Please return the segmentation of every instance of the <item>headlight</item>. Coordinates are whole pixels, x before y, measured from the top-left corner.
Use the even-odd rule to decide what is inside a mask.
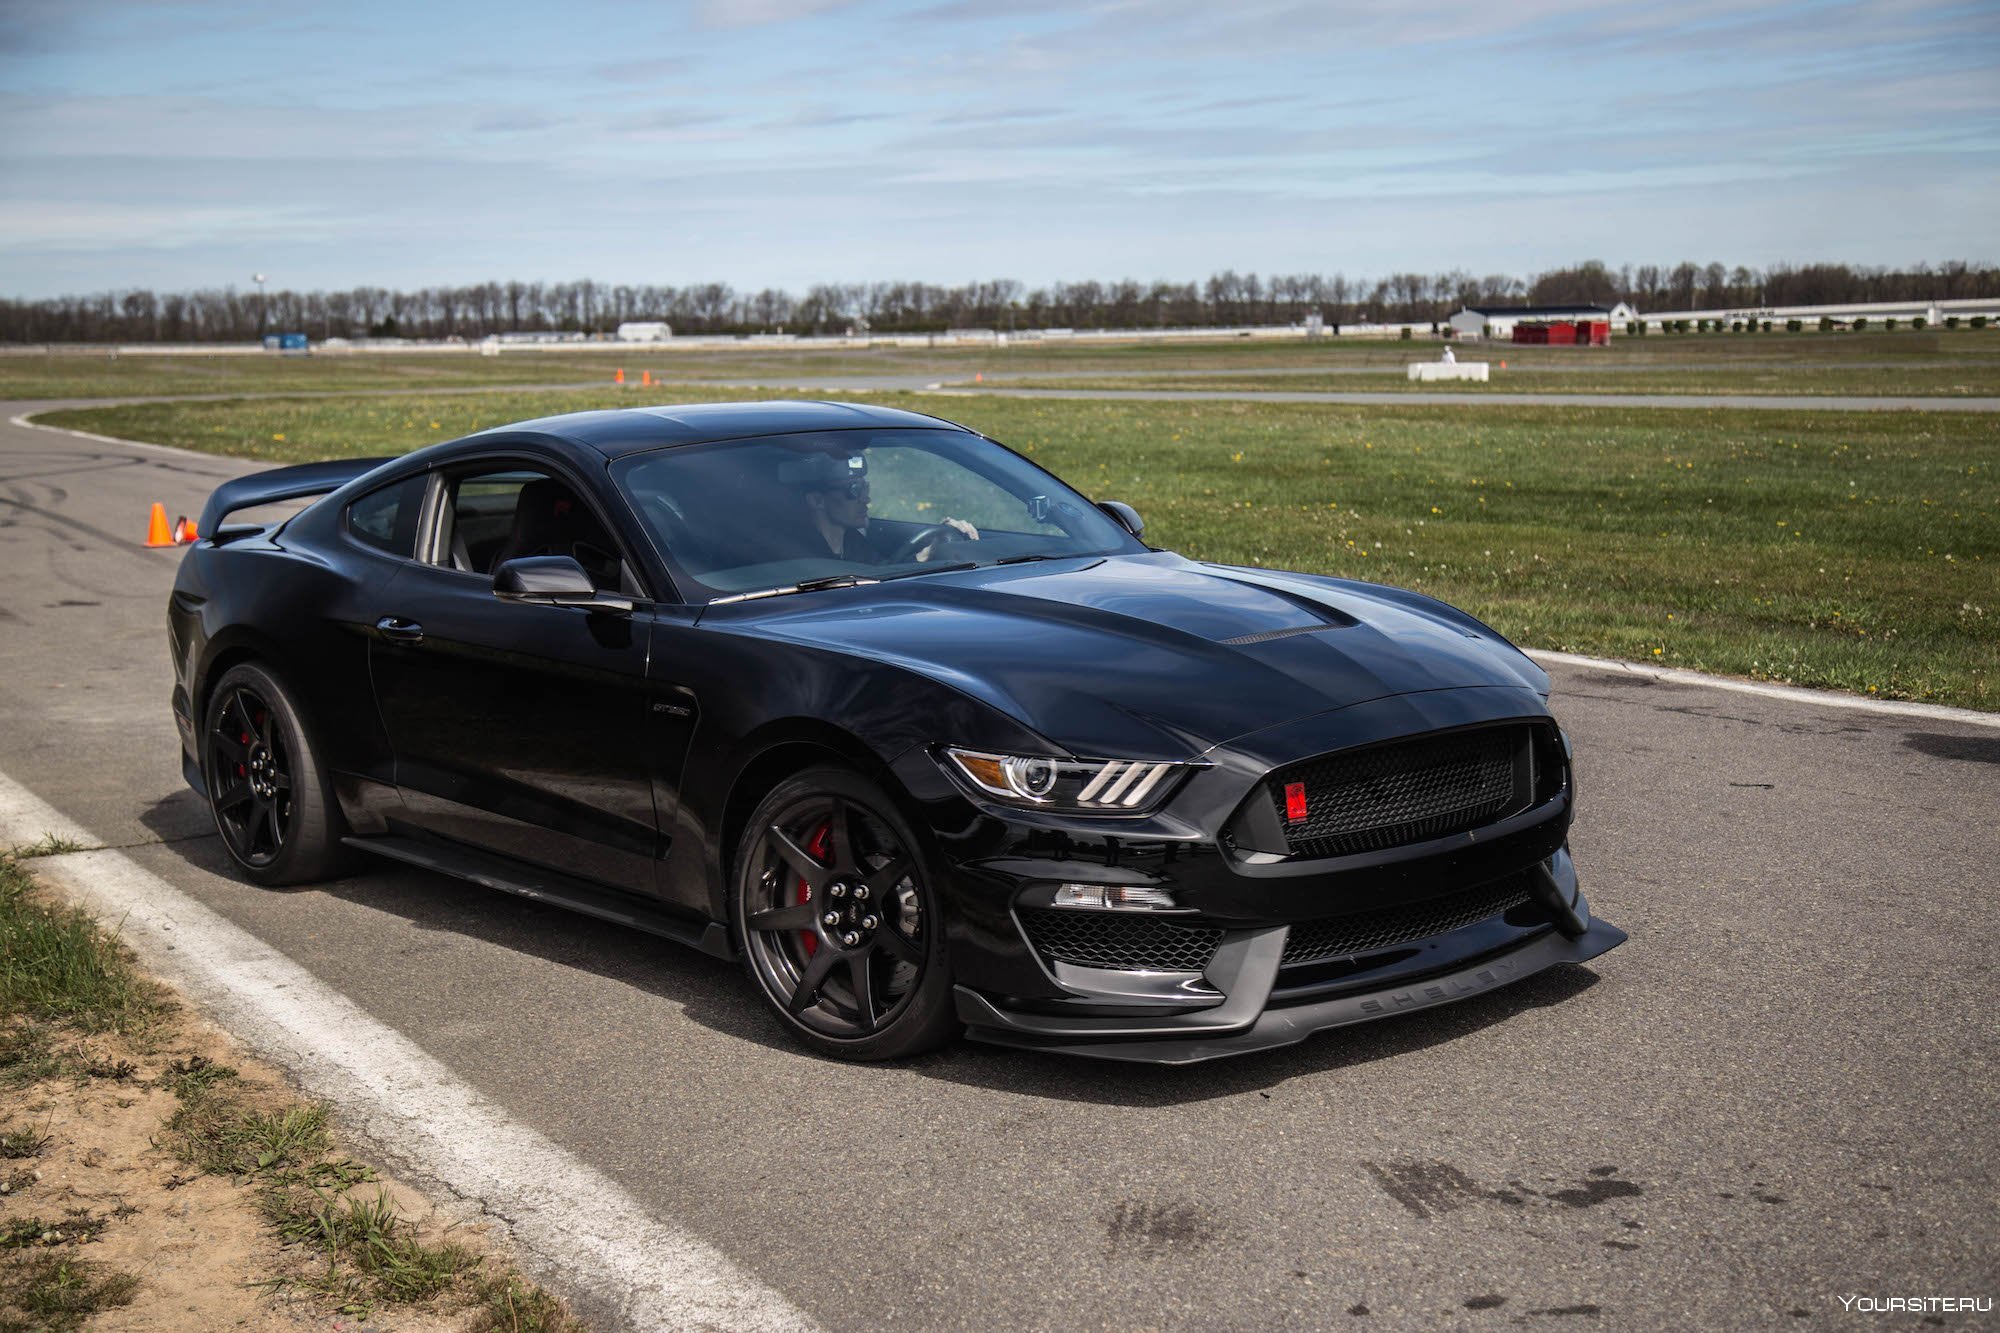
[[[1031,808],[1084,810],[1135,814],[1155,806],[1169,794],[1187,765],[1167,762],[1063,759],[986,753],[947,747],[944,752],[952,769],[981,793],[1006,803]]]

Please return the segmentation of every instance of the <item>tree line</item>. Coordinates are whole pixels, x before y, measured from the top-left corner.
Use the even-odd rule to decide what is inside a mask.
[[[142,289],[31,300],[0,300],[0,342],[225,342],[251,340],[266,332],[303,332],[312,337],[476,338],[510,332],[610,333],[624,322],[664,321],[680,334],[935,332],[949,329],[1201,327],[1296,324],[1316,315],[1333,324],[1440,321],[1466,305],[1629,303],[1648,315],[1679,310],[2000,296],[2000,268],[1957,261],[1899,269],[1823,264],[1726,267],[1719,263],[1611,267],[1594,260],[1529,276],[1401,273],[1371,280],[1318,274],[1266,275],[1222,271],[1201,282],[1057,282],[1041,288],[1006,279],[949,286],[912,282],[821,284],[800,295],[772,288],[748,293],[719,282],[685,286],[558,282],[494,282],[403,291],[369,286],[340,291],[243,291],[233,287],[161,294]]]

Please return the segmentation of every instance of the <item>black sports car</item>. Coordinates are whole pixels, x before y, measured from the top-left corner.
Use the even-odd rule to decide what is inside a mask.
[[[1027,459],[967,429],[919,414],[846,404],[779,402],[601,411],[523,422],[394,458],[330,462],[257,473],[218,488],[180,569],[168,612],[185,771],[245,875],[267,885],[329,877],[358,848],[643,928],[742,962],[778,1020],[808,1046],[848,1058],[887,1058],[931,1047],[961,1027],[985,1041],[1131,1060],[1181,1062],[1289,1043],[1316,1030],[1450,1001],[1613,948],[1625,935],[1588,914],[1565,844],[1574,799],[1567,740],[1548,710],[1546,674],[1479,621],[1421,594],[1332,578],[1209,564],[1146,546],[1129,506],[1091,502]],[[280,523],[230,524],[238,510],[322,496]]]

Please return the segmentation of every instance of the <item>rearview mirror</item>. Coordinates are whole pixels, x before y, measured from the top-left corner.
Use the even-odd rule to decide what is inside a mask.
[[[504,600],[536,604],[579,608],[608,613],[628,614],[635,608],[632,599],[616,594],[600,592],[577,560],[568,556],[528,556],[505,561],[493,573],[493,594]]]
[[[1098,501],[1098,507],[1115,520],[1133,536],[1138,537],[1144,532],[1144,521],[1133,507],[1122,502],[1113,500]]]

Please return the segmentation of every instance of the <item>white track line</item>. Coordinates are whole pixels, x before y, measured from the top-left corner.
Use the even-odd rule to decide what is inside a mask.
[[[2000,729],[2000,714],[1924,703],[1874,699],[1841,692],[1758,682],[1612,659],[1604,659],[1559,652],[1530,649],[1525,654],[1540,662],[1604,670],[1665,683],[1704,687],[1769,697],[1804,705],[1839,708],[1896,716],[1919,718]]]
[[[229,1032],[295,1075],[309,1091],[332,1102],[364,1135],[406,1157],[450,1190],[504,1219],[517,1243],[592,1307],[614,1312],[625,1325],[642,1329],[793,1330],[815,1327],[805,1315],[698,1238],[659,1219],[620,1186],[505,1112],[411,1042],[270,946],[219,916],[118,851],[104,848],[37,860],[38,872],[104,918],[155,972],[198,1001]],[[0,847],[29,844],[50,833],[94,847],[100,841],[4,774],[0,774]]]
[[[64,435],[94,442],[112,444],[147,451],[185,457],[248,463],[257,468],[266,468],[274,465],[254,460],[240,460],[227,456],[104,435],[30,421],[28,414],[19,414],[9,418],[9,424],[26,429]]]
[[[2000,714],[1913,702],[1873,699],[1841,692],[1771,684],[1613,659],[1605,659],[1533,648],[1524,652],[1539,661],[1620,672],[1664,683],[1706,687],[1765,696],[1793,702],[2000,728]],[[70,435],[94,441],[201,457],[214,457],[172,447],[114,438],[34,422],[19,414],[11,419],[11,423],[26,428]]]

